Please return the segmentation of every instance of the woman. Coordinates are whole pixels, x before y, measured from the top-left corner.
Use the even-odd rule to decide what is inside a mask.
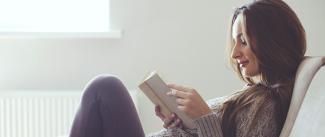
[[[215,99],[205,102],[195,89],[174,84],[169,84],[169,87],[174,90],[169,95],[177,97],[178,108],[190,117],[194,119],[196,125],[196,129],[189,129],[182,127],[181,120],[175,115],[167,118],[160,113],[158,105],[156,108],[156,115],[160,117],[164,122],[164,126],[166,129],[148,136],[165,137],[193,137],[197,136],[204,137],[274,137],[279,136],[285,120],[290,102],[296,70],[304,56],[306,48],[305,32],[298,18],[289,6],[282,1],[278,0],[257,0],[236,9],[232,18],[230,26],[229,45],[230,52],[229,59],[234,69],[242,80],[248,84],[242,89],[229,96]],[[96,78],[89,84],[85,90],[80,109],[75,119],[71,132],[71,137],[143,137],[144,134],[133,104],[124,86],[116,77],[108,76],[101,76]]]

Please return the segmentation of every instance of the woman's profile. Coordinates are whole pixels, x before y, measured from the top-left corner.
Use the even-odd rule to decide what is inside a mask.
[[[197,91],[193,88],[176,84],[170,84],[168,85],[173,91],[167,94],[177,97],[178,109],[193,119],[196,126],[196,129],[188,129],[182,125],[182,121],[175,115],[165,116],[160,113],[159,106],[156,106],[156,114],[164,123],[164,129],[158,132],[146,135],[152,137],[261,137],[276,137],[280,135],[284,122],[286,118],[291,98],[297,67],[304,57],[306,49],[306,41],[304,28],[293,10],[284,2],[280,0],[255,0],[238,8],[236,8],[231,18],[228,37],[229,37],[229,61],[235,71],[238,75],[246,84],[242,90],[236,91],[231,95],[204,101]],[[144,137],[145,135],[133,103],[126,89],[121,81],[117,77],[108,75],[102,75],[95,78],[86,86],[80,107],[77,113],[71,130],[70,137]]]

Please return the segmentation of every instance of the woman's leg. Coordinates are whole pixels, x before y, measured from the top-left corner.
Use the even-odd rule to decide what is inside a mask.
[[[99,76],[94,79],[87,85],[82,98],[81,105],[75,117],[72,127],[70,137],[143,137],[145,136],[138,116],[135,107],[127,90],[119,79],[113,76],[103,75],[104,76]]]

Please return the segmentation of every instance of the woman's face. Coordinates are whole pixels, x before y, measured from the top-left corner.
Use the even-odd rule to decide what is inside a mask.
[[[241,73],[245,76],[243,77],[253,77],[258,75],[259,73],[259,69],[257,60],[255,55],[252,51],[248,41],[247,42],[247,37],[243,23],[243,18],[242,14],[239,14],[236,19],[233,25],[232,32],[232,37],[235,44],[232,50],[232,54],[231,55],[233,59],[235,59],[238,64],[239,64]]]

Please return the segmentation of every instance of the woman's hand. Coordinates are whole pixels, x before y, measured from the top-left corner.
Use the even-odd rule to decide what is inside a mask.
[[[160,108],[161,107],[157,106],[155,108],[156,117],[157,115],[164,123],[163,127],[167,129],[168,128],[172,128],[176,127],[181,128],[182,126],[182,124],[181,119],[178,118],[176,114],[173,113],[172,115],[168,117],[163,115],[160,110]]]
[[[204,115],[208,114],[212,112],[211,110],[206,103],[202,98],[197,92],[195,89],[174,84],[168,84],[168,87],[172,89],[172,91],[167,93],[167,95],[169,95],[177,97],[176,101],[178,105],[178,109],[183,112],[188,116],[194,119],[198,118]]]

